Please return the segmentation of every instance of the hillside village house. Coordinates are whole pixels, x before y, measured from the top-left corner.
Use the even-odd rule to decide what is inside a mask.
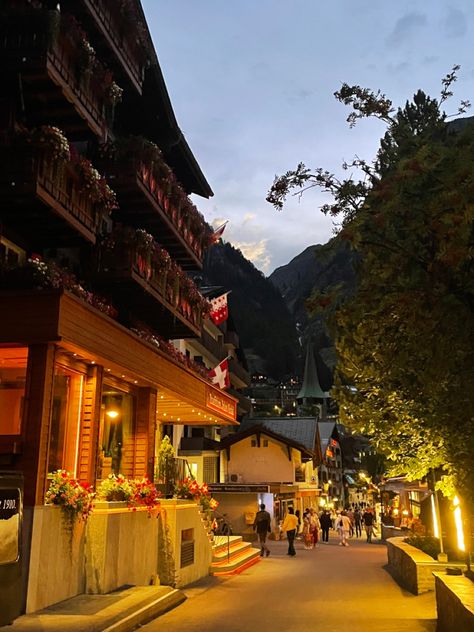
[[[259,504],[263,502],[273,517],[273,532],[278,537],[278,526],[290,505],[302,513],[306,507],[318,506],[319,494],[317,468],[321,460],[320,443],[316,418],[247,418],[242,423],[238,431],[228,435],[221,440],[221,484],[211,485],[214,497],[220,501],[219,511],[227,514],[234,532],[251,537],[253,520]]]
[[[208,198],[213,193],[177,124],[139,0],[43,0],[8,0],[2,4],[0,19],[0,66],[3,74],[0,95],[0,302],[0,470],[24,476],[24,517],[21,549],[23,610],[31,611],[82,592],[105,592],[127,583],[148,583],[159,571],[157,521],[152,526],[140,512],[111,514],[106,506],[88,518],[88,545],[96,548],[85,552],[84,525],[75,532],[71,553],[57,521],[57,508],[43,506],[51,472],[61,468],[94,485],[112,473],[154,479],[156,455],[164,424],[235,425],[237,400],[212,384],[200,368],[178,353],[169,340],[200,337],[208,311],[207,302],[186,272],[201,269],[205,250],[212,242],[212,231],[188,196],[191,192]],[[199,520],[169,503],[168,511],[179,583],[184,584],[207,572],[209,548]],[[197,552],[184,562],[183,532]],[[147,560],[135,547],[147,544]],[[118,546],[120,528],[129,534]]]

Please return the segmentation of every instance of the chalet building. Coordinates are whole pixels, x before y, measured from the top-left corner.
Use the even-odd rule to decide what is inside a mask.
[[[259,503],[263,502],[273,517],[274,532],[278,535],[278,524],[283,518],[289,506],[299,509],[302,516],[304,509],[312,506],[316,508],[319,504],[318,467],[321,462],[320,440],[317,420],[313,418],[278,418],[246,418],[241,424],[238,431],[228,435],[221,440],[221,484],[211,486],[214,496],[221,502],[221,510],[226,512],[232,522],[233,529],[242,534],[251,535],[254,515]]]
[[[0,183],[0,469],[24,475],[23,584],[27,583],[30,556],[38,562],[43,554],[37,516],[42,515],[49,474],[60,468],[93,485],[113,472],[130,477],[155,476],[156,452],[165,424],[197,424],[201,427],[236,424],[237,400],[212,384],[197,364],[188,362],[170,341],[208,336],[208,302],[187,272],[201,269],[205,250],[212,242],[212,231],[188,196],[192,193],[208,198],[213,193],[177,124],[139,0],[5,0],[0,10],[0,151],[2,163]],[[50,594],[29,599],[30,610],[87,590],[100,592],[104,587],[91,586],[79,571],[74,585],[58,573],[57,592],[50,582]],[[137,579],[122,575],[116,582],[129,583],[148,582],[152,571]]]

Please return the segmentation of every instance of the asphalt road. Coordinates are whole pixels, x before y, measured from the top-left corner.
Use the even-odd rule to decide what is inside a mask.
[[[365,539],[351,540],[349,548],[338,546],[336,537],[332,535],[329,543],[308,551],[304,549],[301,542],[297,542],[297,556],[286,556],[287,542],[270,542],[271,555],[242,573],[228,578],[207,578],[184,590],[188,598],[182,605],[141,628],[144,632],[312,632],[429,632],[434,632],[436,625],[436,609],[434,593],[414,596],[400,588],[384,568],[386,561],[386,547],[380,543],[366,544]]]

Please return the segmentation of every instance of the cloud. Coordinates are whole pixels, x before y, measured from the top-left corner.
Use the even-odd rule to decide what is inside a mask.
[[[411,12],[398,19],[394,28],[387,39],[387,43],[392,46],[397,46],[411,39],[417,32],[420,28],[427,25],[427,16],[418,12]]]
[[[241,251],[243,255],[255,265],[259,269],[266,274],[269,272],[271,261],[271,256],[267,249],[267,239],[262,239],[257,242],[240,242],[236,241],[232,242],[233,246]]]
[[[447,17],[445,19],[443,24],[445,32],[448,37],[455,38],[461,37],[465,35],[467,31],[467,19],[465,15],[461,10],[450,7]]]

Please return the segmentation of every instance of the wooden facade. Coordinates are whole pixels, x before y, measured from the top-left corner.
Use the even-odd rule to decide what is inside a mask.
[[[45,0],[7,0],[0,9],[0,155],[4,162],[0,184],[0,467],[24,473],[26,505],[42,505],[51,472],[61,468],[92,484],[118,471],[129,477],[154,476],[157,444],[164,424],[226,425],[236,423],[236,399],[225,393],[159,346],[158,337],[165,341],[200,336],[206,304],[189,273],[201,269],[211,230],[188,197],[192,192],[207,197],[213,194],[177,125],[139,0],[119,4],[112,0],[61,0],[58,4]],[[134,235],[135,243],[112,245],[118,229]],[[118,160],[112,148],[127,147],[126,160]],[[159,156],[160,170],[147,153]]]

